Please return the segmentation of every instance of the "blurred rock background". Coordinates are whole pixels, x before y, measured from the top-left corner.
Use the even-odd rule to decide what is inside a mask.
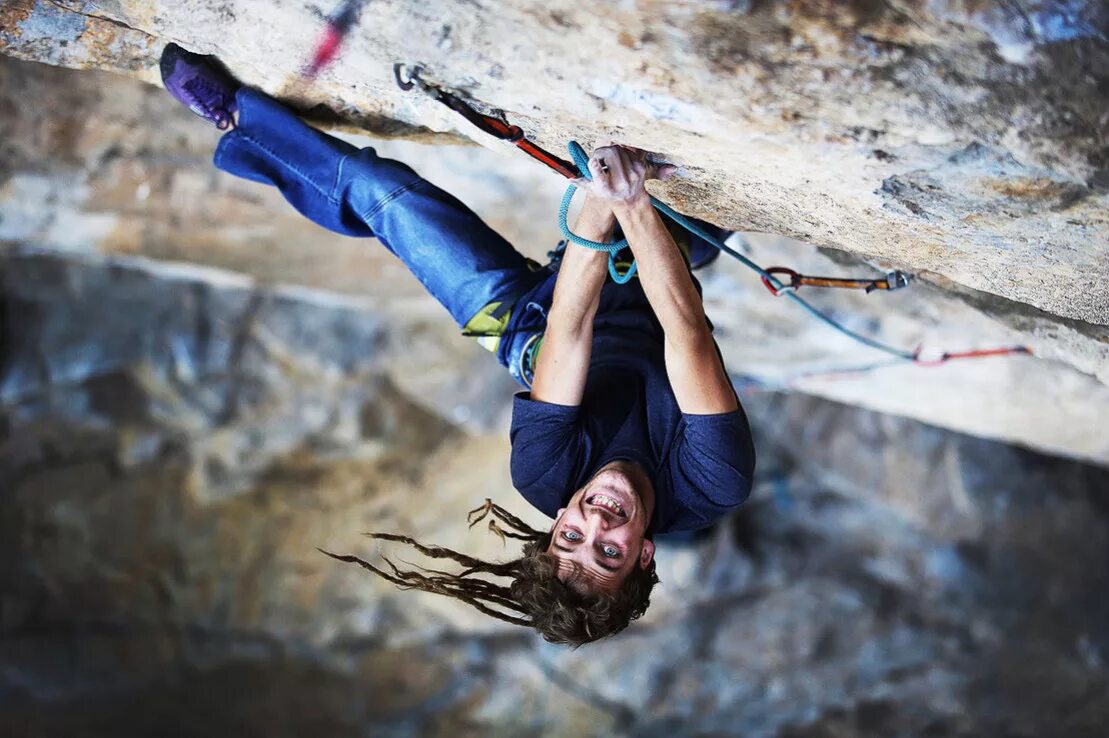
[[[658,127],[657,145],[687,166],[687,179],[669,197],[720,224],[801,236],[835,249],[749,233],[732,241],[759,261],[845,275],[896,265],[921,275],[910,290],[888,295],[818,295],[836,315],[902,345],[954,348],[1026,342],[1038,356],[792,380],[794,391],[745,393],[759,449],[759,486],[743,511],[695,540],[661,542],[659,594],[644,621],[612,641],[570,653],[430,595],[403,593],[319,555],[314,547],[375,554],[362,531],[393,530],[490,556],[510,555],[495,538],[461,524],[465,512],[488,496],[542,524],[510,488],[506,424],[513,385],[485,352],[457,333],[398,263],[372,243],[338,238],[298,218],[275,192],[222,175],[209,165],[217,135],[156,88],[106,72],[65,70],[0,55],[0,727],[2,735],[450,735],[1103,736],[1109,724],[1109,431],[1109,335],[1105,326],[1105,141],[1104,36],[1097,4],[1022,3],[1027,26],[1012,25],[1002,5],[896,4],[918,30],[876,36],[887,10],[851,4],[857,29],[822,3],[647,3],[602,10],[594,28],[579,8],[508,6],[537,49],[553,55],[547,24],[615,38],[631,59],[645,47],[709,61],[706,70],[671,67],[669,108],[631,86],[621,58],[596,72],[594,125],[633,141]],[[400,159],[462,198],[529,256],[539,259],[557,242],[558,179],[512,151],[416,142],[463,139],[430,103],[386,91],[386,79],[343,85],[358,69],[378,69],[405,28],[418,61],[477,65],[495,52],[487,7],[441,8],[430,40],[425,10],[380,2],[384,31],[367,30],[316,88],[286,90],[304,110],[409,141],[348,136]],[[62,65],[107,67],[151,81],[155,53],[168,38],[220,53],[253,82],[276,92],[293,61],[263,69],[257,60],[293,44],[290,18],[318,21],[323,5],[16,2],[0,10],[0,51]],[[751,274],[724,259],[700,274],[721,347],[738,385],[785,383],[802,371],[869,361],[871,356],[770,297]],[[798,90],[806,63],[832,70],[808,100],[823,113],[789,119],[755,105],[739,114],[689,80],[744,86],[769,52],[757,40],[785,16],[798,38],[824,40],[761,72],[765,86]],[[567,112],[575,99],[554,76],[532,92],[507,68],[473,87],[558,145],[583,123]],[[870,98],[842,99],[854,83],[842,56],[850,45],[874,46]],[[867,202],[866,188],[924,204],[932,219]],[[852,114],[882,123],[840,142],[822,132]],[[212,32],[268,18],[275,33],[232,41]],[[729,126],[763,127],[759,155],[726,134]],[[988,179],[998,186],[973,215],[955,206]],[[884,251],[859,214],[871,214],[904,254]],[[1043,71],[1080,68],[1053,94]],[[555,64],[541,54],[520,59],[524,71]],[[990,102],[968,114],[974,83]],[[687,30],[672,24],[683,11],[697,18]],[[1085,84],[1090,100],[1065,97]],[[1014,194],[1022,181],[1040,195]]]

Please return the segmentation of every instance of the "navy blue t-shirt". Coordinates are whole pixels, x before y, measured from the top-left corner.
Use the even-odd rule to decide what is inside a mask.
[[[591,361],[582,404],[576,407],[546,403],[531,399],[529,393],[519,393],[514,400],[511,433],[511,474],[514,486],[533,506],[552,518],[598,469],[617,458],[634,461],[645,469],[654,483],[656,502],[650,529],[655,533],[696,530],[711,525],[746,499],[751,488],[755,457],[748,421],[742,410],[705,416],[681,413],[665,372],[662,329],[636,279],[625,286],[606,282],[595,321]]]

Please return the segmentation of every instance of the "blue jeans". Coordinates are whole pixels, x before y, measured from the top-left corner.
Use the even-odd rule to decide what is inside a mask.
[[[460,327],[491,303],[500,302],[509,308],[551,276],[551,270],[532,270],[525,258],[456,198],[425,180],[405,164],[378,156],[372,148],[360,149],[314,129],[271,98],[255,90],[242,88],[236,97],[240,107],[238,127],[223,136],[214,155],[217,168],[253,181],[276,186],[298,211],[317,224],[346,236],[374,237],[401,260]],[[506,334],[497,357],[520,381],[518,355],[524,342]]]

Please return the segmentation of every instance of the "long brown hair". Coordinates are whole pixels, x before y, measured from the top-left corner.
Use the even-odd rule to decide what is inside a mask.
[[[320,549],[321,553],[340,561],[357,564],[402,589],[416,589],[453,597],[498,620],[536,629],[547,641],[576,646],[617,633],[647,610],[651,590],[658,581],[653,560],[646,569],[634,568],[615,593],[591,593],[579,577],[570,576],[560,581],[557,560],[546,552],[551,540],[550,533],[534,529],[487,498],[485,504],[469,512],[467,518],[470,529],[489,517],[488,529],[503,540],[510,538],[524,541],[523,556],[507,562],[487,562],[447,548],[425,545],[408,536],[391,533],[366,533],[370,538],[406,544],[430,558],[451,560],[465,568],[456,574],[419,566],[404,571],[383,555],[384,569],[355,555],[339,555]]]

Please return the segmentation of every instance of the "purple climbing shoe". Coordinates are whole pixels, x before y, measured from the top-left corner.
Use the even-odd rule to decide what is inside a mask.
[[[175,98],[201,117],[213,123],[222,131],[234,125],[232,116],[238,110],[235,95],[240,86],[214,57],[194,54],[173,43],[169,43],[163,51],[160,63],[161,76],[165,89]]]

